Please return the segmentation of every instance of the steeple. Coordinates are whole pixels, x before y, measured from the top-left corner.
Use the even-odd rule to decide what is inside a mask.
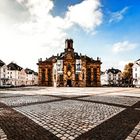
[[[65,42],[65,51],[73,51],[74,50],[73,47],[73,40],[71,39],[66,39]]]

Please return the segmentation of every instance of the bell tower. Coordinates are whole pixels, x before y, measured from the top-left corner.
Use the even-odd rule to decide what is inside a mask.
[[[74,51],[73,46],[73,40],[71,39],[66,39],[65,42],[65,51],[71,52]]]

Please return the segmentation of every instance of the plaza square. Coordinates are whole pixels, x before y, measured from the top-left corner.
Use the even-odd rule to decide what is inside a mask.
[[[4,140],[56,140],[54,139],[61,140],[123,140],[140,140],[140,88],[92,88],[75,88],[65,87],[61,88],[47,87],[24,87],[20,88],[0,89],[0,139]]]

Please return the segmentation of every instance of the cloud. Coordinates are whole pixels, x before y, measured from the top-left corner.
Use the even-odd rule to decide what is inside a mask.
[[[49,0],[16,0],[19,4],[24,5],[29,11],[32,17],[33,16],[34,16],[38,18],[45,18],[48,13],[52,10],[54,5],[53,6],[53,1]]]
[[[118,42],[114,44],[113,43],[113,47],[112,51],[115,53],[123,52],[133,50],[137,47],[137,44],[135,43],[131,43],[128,41],[124,41],[122,42]]]
[[[0,49],[1,49],[0,53],[1,59],[8,61],[15,61],[20,64],[18,65],[30,67],[36,69],[36,63],[38,58],[42,57],[43,59],[51,55],[61,51],[64,49],[64,39],[68,37],[67,29],[72,29],[73,26],[78,25],[85,30],[95,31],[96,27],[100,25],[102,21],[102,12],[100,8],[100,4],[99,0],[85,0],[78,4],[69,7],[65,13],[65,17],[55,16],[51,15],[54,7],[54,4],[52,0],[17,0],[15,1],[7,0],[1,2],[0,3],[1,6],[2,2],[5,7],[3,9],[0,7],[0,18],[2,19],[0,22],[0,31],[1,29],[0,36],[1,40],[0,45]],[[12,10],[12,15],[11,13]],[[13,21],[14,18],[14,23]],[[24,62],[23,60],[24,57]]]
[[[83,29],[88,30],[92,30],[94,29],[102,23],[102,15],[103,17],[102,13],[101,8],[100,10],[101,5],[99,1],[100,0],[86,0],[82,2],[73,6],[71,6],[68,8],[68,12],[66,14],[66,19],[71,25],[76,24],[83,28]]]
[[[116,12],[112,12],[110,15],[109,23],[116,22],[117,22],[121,21],[124,17],[124,16],[128,10],[128,7],[125,7],[121,10]]]

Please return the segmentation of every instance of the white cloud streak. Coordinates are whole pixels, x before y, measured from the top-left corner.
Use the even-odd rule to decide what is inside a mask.
[[[116,22],[117,22],[121,21],[124,17],[124,16],[128,10],[128,7],[125,7],[121,10],[116,12],[112,12],[110,15],[109,23]]]
[[[114,44],[113,43],[113,47],[112,51],[115,53],[124,52],[128,51],[133,50],[137,47],[137,44],[135,43],[131,43],[128,41],[124,41],[122,42],[118,42]]]

